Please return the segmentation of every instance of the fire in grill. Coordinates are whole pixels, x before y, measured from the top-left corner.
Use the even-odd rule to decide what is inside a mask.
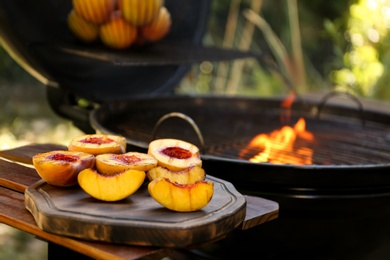
[[[163,99],[137,100],[110,105],[109,111],[103,108],[97,111],[93,124],[100,130],[116,133],[126,136],[129,142],[146,149],[148,143],[155,138],[171,137],[187,140],[196,144],[200,144],[197,136],[189,123],[179,118],[170,118],[163,122],[153,137],[153,130],[157,121],[163,116],[174,111],[182,113],[192,118],[199,128],[204,138],[204,148],[203,155],[238,160],[250,160],[266,149],[270,150],[274,154],[273,158],[264,159],[259,162],[298,164],[329,165],[379,165],[389,163],[390,153],[390,126],[386,124],[382,113],[369,111],[359,111],[354,103],[349,107],[337,105],[326,107],[320,112],[317,111],[319,102],[305,104],[298,102],[292,106],[290,122],[281,122],[280,117],[284,111],[280,106],[282,99],[224,98],[213,97],[203,98],[174,98]],[[259,134],[270,137],[271,133],[286,127],[293,131],[294,127],[302,127],[303,123],[304,131],[296,137],[294,142],[288,149],[278,148],[282,142],[274,140],[273,149],[268,146],[247,146]]]
[[[252,162],[267,162],[279,164],[312,164],[313,150],[311,147],[314,141],[314,137],[311,132],[306,130],[306,121],[301,117],[294,126],[283,126],[280,130],[275,130],[269,134],[259,134],[252,139],[248,146],[241,150],[240,155],[240,159],[246,159]],[[248,154],[251,157],[248,159]]]

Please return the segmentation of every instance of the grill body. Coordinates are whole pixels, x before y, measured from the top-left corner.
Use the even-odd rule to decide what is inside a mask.
[[[227,259],[258,256],[264,259],[387,259],[390,255],[390,214],[389,135],[389,110],[380,104],[365,107],[360,111],[355,104],[343,101],[328,104],[320,111],[321,99],[309,99],[304,102],[296,102],[292,108],[290,124],[294,124],[298,118],[303,117],[307,119],[307,129],[312,132],[317,140],[314,146],[314,165],[278,165],[266,163],[252,163],[238,157],[240,152],[255,134],[270,132],[281,127],[280,117],[285,112],[280,107],[283,97],[273,99],[210,97],[170,97],[168,98],[150,98],[117,103],[102,107],[91,114],[91,124],[99,131],[110,133],[118,133],[126,136],[131,150],[146,151],[148,142],[154,138],[174,137],[190,141],[200,146],[201,144],[194,130],[186,121],[176,118],[166,120],[153,135],[156,123],[161,116],[174,111],[189,115],[197,124],[204,137],[205,145],[202,155],[203,165],[207,173],[231,181],[241,193],[264,197],[279,202],[280,212],[278,219],[246,231],[234,231],[227,239],[189,252],[195,257]]]

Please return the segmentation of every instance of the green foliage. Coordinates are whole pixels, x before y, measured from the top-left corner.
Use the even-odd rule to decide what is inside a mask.
[[[17,64],[15,62],[5,51],[0,44],[0,78],[1,80],[10,81],[26,82],[27,83],[31,82],[31,76],[29,75]]]
[[[298,26],[291,24],[294,13],[291,8],[293,1],[285,0],[266,1],[232,0],[230,1],[212,1],[212,11],[207,34],[204,40],[205,44],[238,49],[246,49],[263,54],[276,62],[278,67],[276,71],[272,66],[267,67],[266,63],[261,62],[255,65],[253,60],[245,61],[237,67],[237,61],[231,61],[229,65],[215,63],[209,74],[208,87],[203,84],[202,91],[208,90],[212,93],[264,96],[286,94],[292,89],[281,78],[289,79],[291,84],[301,92],[310,92],[332,90],[332,83],[329,76],[333,70],[343,65],[343,54],[347,45],[342,32],[347,27],[346,22],[350,1],[297,1],[296,12],[299,22]],[[249,21],[245,15],[249,8],[262,19],[262,26],[257,26],[252,32],[250,26],[254,26],[253,21]],[[181,93],[189,90],[188,80],[178,87],[178,92]],[[302,61],[297,60],[297,54],[301,51]],[[262,3],[259,10],[254,10],[258,2]],[[230,41],[228,36],[233,33],[235,38]],[[196,88],[190,92],[197,93]],[[191,80],[195,78],[191,72]],[[193,72],[200,70],[194,68]],[[297,71],[299,67],[303,68]]]
[[[47,259],[47,243],[36,239],[33,235],[23,232],[17,230],[7,226],[0,224],[0,232],[1,236],[0,241],[0,259],[7,259],[30,260]],[[13,236],[14,239],[5,239]]]
[[[333,23],[327,20],[326,25],[327,31],[334,41],[335,49],[338,57],[342,57],[342,64],[337,63],[338,67],[330,73],[330,77],[335,84],[335,89],[339,91],[350,93],[357,96],[380,99],[389,100],[390,96],[387,89],[388,70],[385,68],[389,66],[389,27],[390,19],[389,15],[390,1],[375,1],[359,0],[350,5],[345,30],[343,36],[346,38],[337,37],[336,30],[338,25],[337,21]]]

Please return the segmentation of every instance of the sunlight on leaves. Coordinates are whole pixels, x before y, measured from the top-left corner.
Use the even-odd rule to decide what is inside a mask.
[[[350,16],[348,22],[348,29],[346,33],[346,38],[350,43],[350,48],[344,55],[344,68],[331,72],[331,78],[336,85],[336,89],[354,94],[360,96],[370,97],[374,91],[378,81],[383,75],[385,70],[381,60],[381,55],[377,49],[377,44],[381,42],[389,33],[390,15],[390,1],[376,0],[361,0],[350,6]]]

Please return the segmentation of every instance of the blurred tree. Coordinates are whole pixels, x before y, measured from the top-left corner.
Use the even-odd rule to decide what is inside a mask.
[[[349,9],[349,14],[347,22],[347,27],[343,38],[345,41],[344,50],[338,53],[342,58],[343,62],[342,66],[331,74],[333,82],[336,84],[336,90],[350,93],[359,96],[380,99],[390,99],[390,89],[387,87],[390,76],[387,68],[390,64],[390,42],[389,44],[390,36],[389,32],[390,24],[390,1],[386,0],[359,0],[351,5]],[[343,40],[337,38],[334,27],[329,22],[328,27],[329,36],[332,34],[337,43]]]
[[[340,52],[334,50],[342,50],[345,46],[345,40],[337,36],[338,42],[327,32],[326,21],[338,29],[337,33],[342,36],[347,26],[346,22],[348,17],[349,5],[354,1],[296,1],[296,6],[292,6],[293,1],[285,0],[259,0],[255,1],[245,0],[232,0],[230,1],[212,1],[212,12],[209,23],[209,29],[205,39],[205,44],[242,49],[246,48],[256,52],[266,54],[273,58],[279,59],[273,50],[277,47],[268,40],[273,37],[274,41],[279,42],[287,55],[279,57],[281,61],[289,63],[298,50],[296,42],[298,42],[302,57],[301,63],[304,67],[305,80],[307,84],[304,91],[316,91],[320,90],[327,91],[332,88],[329,73],[343,63],[340,59]],[[231,94],[270,96],[271,95],[285,94],[289,90],[279,71],[271,70],[268,62],[255,62],[251,60],[246,60],[240,66],[236,66],[237,62],[212,64],[213,69],[207,70],[213,80],[208,80],[209,87],[205,88],[215,93],[227,93],[232,89]],[[268,31],[261,30],[257,27],[253,30],[250,26],[251,22],[245,16],[245,12],[248,8],[259,15],[266,24]],[[204,78],[204,71],[195,66],[189,80],[195,80]],[[240,73],[240,80],[232,83],[234,74]],[[185,90],[188,90],[191,83],[185,81]],[[292,15],[292,7],[295,8],[296,20]],[[225,67],[222,74],[220,67]],[[290,74],[296,75],[293,69]],[[279,63],[279,70],[282,70]]]

